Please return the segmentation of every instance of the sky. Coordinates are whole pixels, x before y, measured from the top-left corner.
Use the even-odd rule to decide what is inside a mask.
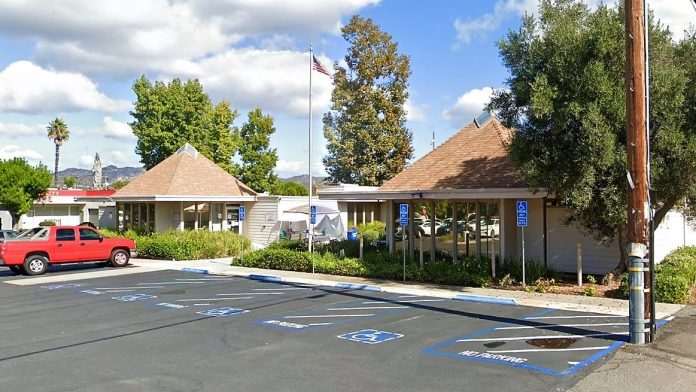
[[[344,57],[347,45],[340,35],[340,27],[356,14],[371,18],[399,44],[399,51],[411,57],[407,126],[412,132],[416,159],[430,150],[432,138],[439,144],[481,112],[494,89],[503,87],[508,74],[498,55],[497,43],[509,30],[519,28],[522,15],[536,12],[539,0],[276,0],[99,0],[65,0],[49,2],[38,0],[0,0],[0,160],[18,156],[53,168],[54,145],[46,136],[46,126],[53,118],[62,117],[70,127],[71,139],[62,147],[61,167],[91,168],[95,153],[99,153],[105,165],[140,166],[135,150],[136,140],[128,126],[134,95],[131,89],[134,79],[143,74],[152,80],[199,79],[215,103],[225,99],[240,113],[234,125],[241,126],[249,110],[258,107],[274,117],[277,131],[270,142],[280,155],[276,171],[283,177],[308,173],[308,48],[310,41],[317,56],[327,68]],[[332,87],[329,78],[315,72],[313,76],[313,133],[312,170],[315,175],[326,174],[320,160],[326,151],[320,116],[328,109]],[[690,23],[696,23],[696,12],[688,0],[648,0],[657,17],[679,37]],[[583,0],[595,7],[601,0]]]

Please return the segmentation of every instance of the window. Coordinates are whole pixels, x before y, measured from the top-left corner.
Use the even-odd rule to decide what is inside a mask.
[[[100,238],[100,234],[95,231],[90,229],[84,228],[80,228],[79,230],[80,240],[83,241],[90,241],[99,240]]]
[[[75,233],[74,229],[58,229],[56,235],[56,241],[74,241],[75,239]]]

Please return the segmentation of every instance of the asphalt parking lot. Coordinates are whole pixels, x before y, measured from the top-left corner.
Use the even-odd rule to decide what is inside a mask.
[[[6,284],[15,277],[0,270],[0,384],[3,390],[42,391],[280,391],[456,391],[532,391],[565,390],[603,361],[626,340],[627,322],[625,317],[401,295],[364,290],[286,284],[175,271],[160,271],[102,278],[22,286]],[[83,269],[54,272],[53,276],[83,272]]]

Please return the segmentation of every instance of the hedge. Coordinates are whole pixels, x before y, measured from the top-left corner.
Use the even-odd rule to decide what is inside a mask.
[[[140,235],[131,230],[121,234],[106,230],[101,231],[106,236],[113,236],[120,235],[135,240],[139,257],[172,260],[195,260],[239,256],[243,248],[246,252],[250,247],[250,241],[244,237],[231,232],[186,231],[172,231],[161,233],[146,234]]]
[[[696,285],[696,247],[683,247],[674,251],[664,258],[660,264],[656,267],[655,286],[655,294],[657,303],[658,302],[683,304],[688,302],[691,291]],[[620,290],[623,296],[627,298],[629,293],[628,274],[624,274],[621,281]]]
[[[363,277],[393,280],[401,280],[403,276],[403,265],[401,259],[382,252],[374,252],[366,253],[362,261],[351,257],[341,258],[329,252],[311,254],[307,252],[284,249],[277,246],[255,251],[245,256],[243,260],[237,259],[233,260],[233,265],[247,267],[306,272],[310,272],[314,261],[315,272],[324,274]],[[482,273],[470,270],[471,264],[485,264],[486,260],[480,261],[467,258],[463,263],[455,265],[447,262],[428,263],[422,268],[416,263],[409,262],[406,266],[406,280],[411,281],[453,285],[476,286],[484,286],[490,283],[488,272]]]

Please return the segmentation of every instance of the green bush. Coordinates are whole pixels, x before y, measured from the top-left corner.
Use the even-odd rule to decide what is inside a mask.
[[[689,298],[689,294],[691,286],[686,277],[669,273],[658,273],[656,276],[656,283],[655,287],[656,291],[656,300],[659,302],[675,303],[679,304],[686,303]]]
[[[537,262],[533,260],[526,260],[525,267],[525,275],[527,283],[536,281],[541,278],[545,278],[549,279],[556,278],[556,274],[551,270],[545,267],[543,263]],[[506,259],[498,268],[497,275],[504,276],[508,274],[516,281],[521,282],[522,280],[522,267],[521,260]]]
[[[362,261],[356,258],[349,257],[341,258],[329,252],[312,254],[275,247],[259,250],[246,255],[243,260],[235,259],[233,264],[238,266],[307,272],[311,271],[313,261],[316,272],[325,274],[364,277],[393,280],[401,280],[403,276],[403,266],[402,261],[398,256],[390,255],[386,252],[374,252],[366,253]],[[442,262],[428,263],[421,269],[417,263],[409,262],[406,266],[406,277],[408,281],[425,282],[451,285],[484,286],[490,283],[488,272],[482,274],[468,270],[466,262],[455,265],[451,263]]]
[[[251,247],[249,240],[242,236],[231,232],[185,231],[172,231],[161,233],[155,233],[147,235],[140,235],[133,231],[119,233],[109,230],[100,230],[105,237],[120,236],[135,240],[138,253],[140,257],[171,260],[196,260],[239,256],[242,250],[247,250]]]
[[[386,230],[386,223],[379,221],[374,221],[370,223],[358,225],[358,231],[360,235],[364,238],[365,242],[373,242],[384,238],[386,235],[385,228]]]

